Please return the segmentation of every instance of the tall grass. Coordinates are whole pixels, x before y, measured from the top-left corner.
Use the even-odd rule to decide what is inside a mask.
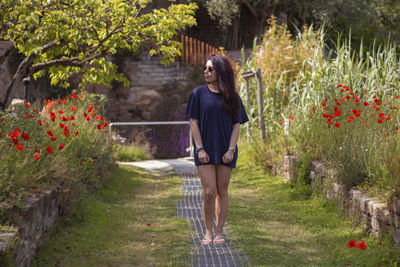
[[[243,70],[260,67],[263,73],[263,81],[265,85],[264,114],[268,137],[267,143],[277,151],[284,151],[283,145],[287,146],[287,150],[302,154],[309,153],[328,162],[339,171],[338,179],[348,187],[359,186],[378,196],[389,198],[399,194],[399,165],[396,160],[399,149],[397,131],[400,127],[398,116],[394,109],[398,107],[397,97],[399,93],[400,73],[399,61],[395,45],[389,43],[366,50],[362,43],[357,51],[351,47],[351,35],[347,38],[339,37],[333,50],[326,52],[324,48],[324,29],[314,31],[310,28],[305,29],[292,39],[285,26],[277,26],[272,23],[261,44],[253,49],[259,52],[254,54],[252,60],[243,66]],[[332,124],[330,128],[322,114],[335,114],[334,107],[341,109],[341,115],[331,118]],[[347,122],[352,113],[352,109],[361,110],[362,116],[352,123]],[[376,123],[380,112],[391,118],[383,124]],[[255,97],[256,85],[252,84],[251,104],[256,110]],[[349,95],[352,91],[351,101],[340,101],[343,107],[336,103],[339,98]],[[256,126],[257,113],[250,109],[251,123]],[[340,92],[339,83],[349,87],[349,91]],[[379,113],[373,105],[378,98],[381,103]],[[245,95],[244,81],[240,80],[241,96]],[[322,106],[322,102],[329,102],[327,110]],[[253,130],[251,139],[256,139],[257,133]],[[360,103],[356,103],[353,95],[360,99]],[[341,124],[339,128],[334,126],[335,121]],[[368,102],[371,106],[364,106],[363,102]]]

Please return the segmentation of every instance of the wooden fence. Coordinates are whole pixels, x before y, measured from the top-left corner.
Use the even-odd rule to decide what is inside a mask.
[[[182,42],[182,53],[180,59],[181,64],[188,66],[201,66],[205,65],[208,57],[213,54],[218,52],[220,50],[204,42],[194,38],[181,34],[180,36],[176,36],[176,40]]]

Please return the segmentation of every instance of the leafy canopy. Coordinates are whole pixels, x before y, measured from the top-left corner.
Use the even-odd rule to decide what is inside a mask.
[[[117,67],[111,62],[107,60],[107,56],[115,54],[118,49],[127,49],[132,52],[137,51],[144,42],[149,41],[153,44],[150,55],[160,54],[164,65],[174,60],[175,55],[180,55],[181,44],[171,39],[178,31],[196,24],[194,16],[197,5],[192,3],[187,5],[179,4],[171,4],[168,9],[153,10],[149,12],[143,12],[150,0],[2,0],[0,6],[0,20],[3,26],[0,34],[0,38],[11,41],[17,50],[25,55],[29,59],[20,64],[28,64],[28,75],[32,75],[35,79],[43,75],[48,71],[52,85],[69,86],[68,78],[75,73],[80,73],[82,78],[80,85],[83,89],[87,83],[93,83],[109,85],[114,79],[124,83],[124,87],[129,85],[127,78],[117,72]]]

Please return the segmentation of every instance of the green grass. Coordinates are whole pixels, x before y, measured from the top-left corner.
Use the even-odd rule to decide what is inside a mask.
[[[249,152],[244,152],[239,156],[238,167],[233,174],[230,187],[230,205],[227,223],[227,229],[231,234],[230,238],[238,242],[239,249],[249,257],[253,266],[344,266],[348,264],[352,266],[394,266],[395,262],[400,263],[400,248],[387,236],[378,241],[374,236],[365,234],[364,225],[358,225],[344,214],[333,202],[314,195],[311,199],[305,200],[291,198],[290,185],[284,183],[282,177],[266,174],[251,163]],[[347,242],[353,239],[359,242],[364,240],[369,248],[365,250],[347,248]]]
[[[172,175],[162,176],[156,176],[142,170],[132,167],[121,166],[114,171],[112,176],[105,186],[73,208],[73,216],[59,222],[56,228],[48,237],[39,249],[31,266],[172,266],[184,266],[189,265],[191,244],[189,223],[184,219],[176,217],[175,201],[180,198],[181,178]]]
[[[117,160],[123,162],[129,162],[145,160],[151,159],[151,155],[147,152],[145,148],[137,147],[139,146],[130,145],[124,146],[126,145],[115,145],[115,152],[113,153],[113,157]]]

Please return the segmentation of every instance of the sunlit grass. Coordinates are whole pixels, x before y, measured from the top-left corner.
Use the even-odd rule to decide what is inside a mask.
[[[189,224],[186,220],[176,217],[175,201],[180,198],[181,177],[173,176],[155,176],[137,168],[122,166],[115,171],[105,187],[96,192],[93,196],[81,202],[81,204],[73,208],[74,214],[72,218],[62,220],[40,248],[32,266],[94,266],[185,266],[190,264],[190,229]]]
[[[365,234],[365,225],[358,225],[331,201],[315,196],[308,200],[292,199],[290,192],[290,185],[283,183],[283,177],[264,174],[262,170],[252,164],[250,159],[251,151],[245,151],[239,155],[238,168],[234,171],[230,187],[230,208],[228,218],[228,229],[231,233],[231,238],[237,241],[240,248],[250,259],[253,266],[344,266],[349,263],[353,266],[392,266],[394,262],[400,262],[400,248],[394,244],[390,238],[385,237],[380,240],[371,235]],[[368,247],[365,251],[355,248],[351,249],[347,247],[348,242],[353,239],[358,242],[365,241]]]

